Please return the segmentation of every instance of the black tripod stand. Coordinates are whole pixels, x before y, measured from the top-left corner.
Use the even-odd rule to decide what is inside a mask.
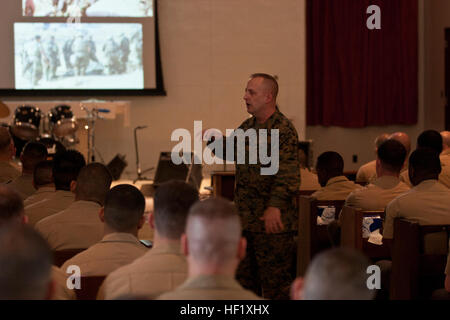
[[[150,171],[154,169],[154,167],[152,167],[143,171],[141,171],[139,155],[138,148],[137,134],[137,130],[144,129],[148,127],[146,126],[139,126],[134,129],[134,130],[135,152],[136,150],[136,164],[137,176],[133,183],[134,184],[137,182],[135,181],[146,180],[151,180],[144,176],[143,175],[143,174]]]

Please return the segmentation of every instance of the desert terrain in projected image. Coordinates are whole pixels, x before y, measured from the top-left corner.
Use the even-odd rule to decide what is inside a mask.
[[[46,17],[63,17],[76,16],[99,17],[153,17],[153,0],[22,0],[22,10],[23,16]]]
[[[57,23],[14,23],[15,56],[15,83],[16,89],[144,89],[142,39],[142,25],[138,24],[96,23],[77,24]]]

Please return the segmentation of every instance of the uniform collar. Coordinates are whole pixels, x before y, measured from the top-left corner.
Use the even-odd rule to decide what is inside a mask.
[[[334,177],[328,180],[326,186],[328,186],[332,184],[341,182],[350,181],[344,176],[336,176],[338,177]]]
[[[133,235],[129,233],[125,233],[118,232],[114,233],[106,234],[100,242],[102,243],[113,242],[125,242],[132,243],[140,245],[140,243],[138,239]]]
[[[219,288],[228,289],[241,289],[241,287],[237,281],[233,277],[226,275],[199,275],[192,277],[188,278],[184,284],[180,286],[180,289],[185,288],[193,288],[191,287],[200,288],[208,288],[221,289]]]

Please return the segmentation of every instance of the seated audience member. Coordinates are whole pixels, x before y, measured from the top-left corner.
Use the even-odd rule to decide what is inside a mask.
[[[60,212],[41,220],[36,224],[36,228],[44,237],[49,243],[53,250],[74,249],[80,249],[87,248],[101,240],[103,236],[103,225],[98,216],[100,209],[104,204],[105,198],[111,184],[112,180],[111,174],[103,164],[97,163],[91,163],[80,170],[77,180],[71,183],[71,188],[75,195],[75,201],[68,207],[64,210]]]
[[[18,192],[24,200],[35,193],[36,189],[33,184],[33,174],[36,164],[47,159],[47,151],[46,147],[42,144],[38,142],[28,142],[24,147],[22,152],[20,158],[22,165],[22,174],[11,182],[8,184],[13,188],[18,191]]]
[[[182,238],[183,249],[188,261],[189,275],[187,280],[180,286],[173,291],[162,295],[157,299],[168,300],[254,300],[262,299],[250,291],[243,288],[235,279],[236,270],[246,251],[246,240],[242,236],[240,219],[234,204],[224,199],[207,199],[193,205],[189,212],[185,234]]]
[[[318,200],[345,200],[350,193],[356,189],[361,189],[362,187],[352,181],[349,181],[343,174],[344,162],[341,156],[335,152],[330,151],[321,154],[317,160],[316,169],[319,182],[322,188],[310,195]]]
[[[292,285],[291,296],[292,300],[370,300],[374,298],[376,291],[368,289],[367,285],[369,260],[361,253],[355,250],[344,248],[337,248],[328,250],[318,254],[309,265],[304,278],[297,278]]]
[[[440,158],[442,169],[442,170],[441,174],[439,178],[440,182],[447,186],[449,189],[450,187],[450,131],[442,131],[441,134],[443,142],[443,149],[441,153]]]
[[[450,190],[443,185],[438,181],[438,177],[441,171],[441,167],[439,157],[439,153],[432,149],[428,148],[419,148],[410,155],[409,162],[409,174],[410,180],[414,187],[410,190],[391,201],[386,208],[386,215],[383,233],[383,241],[389,243],[389,239],[393,239],[394,233],[393,227],[395,218],[404,218],[416,221],[421,225],[446,224],[450,224]]]
[[[0,300],[36,300],[51,299],[54,293],[54,284],[52,278],[52,253],[46,241],[34,230],[30,227],[20,224],[4,224],[0,228]]]
[[[300,190],[316,190],[320,189],[320,185],[318,182],[318,178],[316,174],[312,172],[307,168],[305,152],[301,149],[299,149],[300,170],[301,180]]]
[[[100,219],[104,224],[104,236],[102,240],[94,245],[65,262],[61,269],[64,271],[71,265],[76,265],[80,267],[81,272],[81,276],[105,276],[120,267],[130,263],[147,252],[146,247],[137,238],[138,231],[145,222],[144,212],[145,208],[145,199],[141,192],[133,186],[123,184],[113,188],[107,193],[104,206],[99,213]]]
[[[443,136],[438,132],[434,130],[426,130],[420,134],[417,140],[417,148],[430,148],[434,150],[439,154],[441,154],[443,150],[444,145]],[[445,164],[441,162],[441,172],[439,176],[439,182],[446,186],[448,188],[450,188],[450,167]]]
[[[405,163],[400,173],[400,180],[406,184],[410,187],[412,187],[412,186],[409,180],[408,173],[408,160],[411,150],[411,142],[410,138],[406,133],[402,132],[396,132],[389,136],[389,139],[395,140],[399,142],[405,147],[406,151]]]
[[[24,200],[24,207],[43,200],[48,198],[55,193],[55,187],[53,181],[52,172],[53,162],[46,160],[40,162],[35,166],[33,174],[33,185],[37,191],[34,194]]]
[[[406,184],[400,181],[399,175],[404,163],[406,155],[406,151],[403,145],[397,141],[390,139],[381,144],[377,150],[376,170],[377,174],[377,179],[367,186],[362,189],[355,190],[347,197],[345,205],[360,208],[365,211],[369,211],[384,210],[387,204],[399,195],[411,189]]]
[[[27,223],[27,218],[25,215],[23,202],[20,196],[17,192],[5,185],[4,186],[0,185],[0,227],[5,224],[14,225],[22,225]],[[54,282],[54,293],[52,299],[55,300],[75,300],[75,293],[67,288],[66,281],[67,275],[63,274],[61,270],[54,265],[52,268],[52,278]]]
[[[26,214],[29,218],[30,225],[35,226],[37,222],[45,218],[61,211],[65,209],[74,202],[75,197],[70,188],[72,181],[76,181],[78,175],[80,171],[86,164],[85,160],[82,154],[74,149],[55,154],[53,162],[52,174],[55,186],[56,192],[49,197],[40,201],[27,206],[25,209]]]
[[[356,182],[361,183],[370,183],[376,179],[376,160],[374,160],[361,166],[358,170],[356,176]],[[377,149],[382,143],[388,139],[389,135],[390,134],[384,133],[380,135],[375,139],[375,153],[377,153]]]
[[[21,172],[17,166],[13,164],[12,160],[16,152],[14,145],[13,139],[12,139],[10,134],[8,128],[4,127],[0,127],[0,183],[5,183],[13,180],[20,176]]]
[[[154,231],[153,247],[150,251],[130,264],[120,268],[109,274],[100,288],[98,298],[111,299],[116,299],[122,296],[138,296],[150,298],[154,298],[164,292],[172,290],[183,282],[187,276],[187,265],[186,260],[182,253],[180,239],[185,229],[187,213],[189,209],[199,198],[198,191],[194,188],[182,181],[169,181],[162,184],[156,189],[154,197],[154,213],[150,214],[149,219],[150,226]]]

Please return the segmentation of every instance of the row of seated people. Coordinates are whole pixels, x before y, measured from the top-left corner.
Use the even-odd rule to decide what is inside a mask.
[[[319,156],[316,167],[319,182],[324,187],[313,193],[311,197],[318,200],[344,200],[346,206],[358,208],[364,211],[385,211],[385,220],[383,226],[383,243],[387,248],[391,248],[394,235],[394,218],[405,218],[417,222],[421,225],[450,225],[450,189],[444,184],[450,177],[449,171],[450,165],[450,133],[446,132],[440,134],[432,129],[422,133],[417,140],[417,148],[406,161],[408,153],[409,139],[404,133],[397,133],[390,136],[382,136],[377,139],[377,158],[374,162],[375,177],[370,178],[368,185],[364,187],[347,179],[343,174],[343,159],[337,152],[326,152]],[[341,222],[339,219],[328,224],[328,231],[334,245],[339,243]],[[444,242],[437,239],[431,240],[426,243],[427,251],[438,252],[447,252],[449,246]],[[391,262],[386,260],[380,262],[385,280],[383,286],[388,291]],[[365,176],[360,172],[367,172],[367,165],[358,171],[358,179]],[[446,290],[450,291],[449,276],[445,284]],[[449,275],[450,263],[445,270]]]
[[[111,178],[105,167],[99,164],[94,164],[84,167],[85,163],[83,157],[75,151],[68,151],[55,157],[53,164],[40,164],[35,166],[33,183],[38,186],[44,186],[34,195],[26,200],[27,206],[25,211],[30,220],[34,219],[36,227],[50,244],[53,250],[58,250],[74,248],[86,248],[97,244],[104,235],[102,220],[102,213],[98,216],[105,204],[106,195],[110,187]],[[336,178],[342,177],[342,169],[338,170],[344,164],[336,166],[336,153],[326,153],[318,158],[317,169],[319,181],[324,187],[313,195],[318,198],[326,194],[340,192],[338,186],[344,186],[344,193],[350,194],[348,190],[361,189],[361,187],[346,180],[340,181],[332,181]],[[42,183],[48,178],[51,171],[52,180],[57,192],[48,190],[49,195],[43,195],[46,187],[51,188],[50,184],[38,183],[40,178]],[[382,150],[390,146],[399,149],[392,138]],[[111,242],[128,242],[123,239],[110,239]],[[47,209],[56,207],[53,211]],[[389,154],[393,151],[384,151]],[[429,177],[425,180],[434,180]],[[424,166],[429,167],[429,162]]]
[[[140,191],[130,185],[120,185],[113,188],[107,194],[104,209],[99,214],[105,226],[105,235],[102,240],[66,262],[61,269],[52,266],[52,250],[43,237],[31,227],[26,225],[26,217],[20,197],[15,191],[5,186],[0,186],[0,264],[2,271],[0,278],[0,299],[75,299],[75,292],[67,287],[67,276],[64,269],[78,268],[82,275],[101,275],[106,277],[98,293],[98,299],[214,300],[261,300],[258,296],[242,287],[235,279],[236,270],[246,251],[246,240],[242,236],[240,219],[233,203],[216,197],[199,202],[197,191],[182,181],[171,181],[158,188],[155,195],[155,212],[149,222],[155,229],[154,247],[148,250],[137,241],[136,233],[143,220],[144,200]],[[347,249],[334,249],[316,256],[304,279],[298,279],[292,284],[291,299],[372,299],[376,292],[368,288],[366,271],[370,262],[365,256],[358,252]]]

